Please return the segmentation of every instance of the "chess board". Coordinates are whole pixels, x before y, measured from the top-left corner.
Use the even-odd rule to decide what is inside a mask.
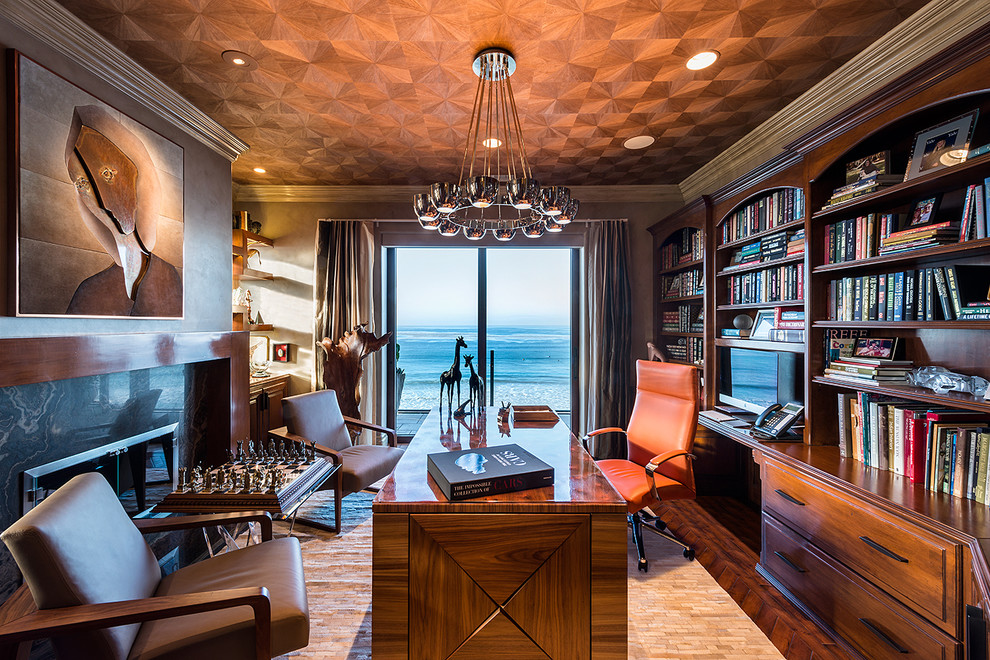
[[[227,479],[213,487],[207,487],[205,475],[188,485],[169,493],[152,511],[158,512],[179,513],[216,513],[251,510],[265,510],[276,516],[290,516],[296,508],[337,471],[338,467],[327,459],[319,457],[305,464],[276,464],[260,466],[255,463],[235,464],[208,471],[217,474],[224,469]],[[260,468],[264,468],[266,472],[279,473],[281,484],[276,488],[259,486],[244,487],[244,474],[250,471],[261,475]],[[236,475],[237,488],[230,485],[231,475]]]

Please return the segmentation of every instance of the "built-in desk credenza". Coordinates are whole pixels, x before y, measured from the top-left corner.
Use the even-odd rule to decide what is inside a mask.
[[[749,447],[762,472],[762,553],[756,570],[851,649],[868,659],[913,658],[928,660],[962,660],[966,638],[966,604],[987,610],[987,560],[981,545],[990,537],[990,512],[984,504],[931,491],[891,472],[870,468],[857,461],[839,456],[838,448],[797,443],[763,443],[749,436],[748,430],[702,419],[702,426]]]
[[[474,430],[469,420],[449,420],[434,410],[427,418],[373,503],[373,564],[372,647],[375,660],[394,658],[551,658],[565,660],[627,658],[627,556],[626,505],[563,422],[525,428],[514,424],[506,435],[496,426],[494,409],[480,417]],[[427,454],[514,442],[555,468],[555,486],[450,503],[427,474]]]

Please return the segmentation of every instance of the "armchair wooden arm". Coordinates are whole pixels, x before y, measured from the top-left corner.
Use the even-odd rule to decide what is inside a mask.
[[[662,464],[674,458],[685,456],[690,459],[696,459],[695,455],[686,450],[677,449],[665,452],[654,457],[650,461],[645,467],[645,474],[651,490],[651,493],[655,501],[660,502],[661,500],[657,491],[654,475],[657,468]]]
[[[348,425],[375,431],[383,434],[387,436],[389,446],[397,447],[397,435],[395,430],[358,419],[345,416],[343,416],[344,422]]]
[[[254,612],[256,657],[260,660],[271,660],[271,604],[268,590],[264,587],[248,587],[228,590],[161,596],[141,599],[38,610],[0,626],[0,646],[16,644],[23,641],[60,635],[74,631],[109,627],[243,606],[250,606]]]
[[[294,434],[287,431],[287,427],[283,426],[269,431],[269,436],[300,443],[307,447],[311,444],[305,437]],[[315,452],[328,457],[335,464],[339,465],[343,462],[340,455],[337,451],[319,444],[313,444]]]
[[[618,427],[608,427],[604,428],[598,429],[589,432],[584,436],[582,438],[582,444],[585,450],[590,454],[591,454],[590,450],[588,446],[588,442],[591,438],[601,434],[613,432],[626,434],[626,430]]]
[[[132,521],[143,534],[200,528],[206,526],[221,525],[242,522],[260,522],[262,541],[268,541],[273,538],[272,517],[267,511],[245,511],[241,512],[178,516],[165,518],[136,519]]]

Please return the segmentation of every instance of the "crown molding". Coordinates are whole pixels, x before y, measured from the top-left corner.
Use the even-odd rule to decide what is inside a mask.
[[[233,198],[236,203],[257,202],[362,203],[400,203],[411,204],[412,195],[426,191],[424,186],[343,186],[321,185],[246,185],[234,184]],[[619,185],[615,186],[571,186],[572,195],[583,203],[613,202],[658,203],[666,202],[683,203],[683,198],[678,185]]]
[[[777,155],[787,145],[822,122],[885,86],[943,49],[990,21],[990,3],[970,0],[933,0],[924,7],[901,23],[697,171],[681,182],[680,187],[685,200],[713,191],[742,176],[765,161]]]
[[[185,132],[214,151],[232,161],[248,148],[246,144],[146,70],[67,10],[51,0],[1,0],[0,5],[0,16],[102,80],[136,100],[161,118]]]

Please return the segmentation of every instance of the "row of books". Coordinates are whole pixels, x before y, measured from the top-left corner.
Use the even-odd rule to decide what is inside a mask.
[[[786,265],[730,276],[727,283],[729,304],[749,304],[803,300],[804,280],[804,265],[799,263]]]
[[[663,276],[661,280],[661,289],[664,293],[663,298],[668,299],[694,295],[702,295],[704,286],[703,270],[699,269],[692,269],[675,274],[672,276]]]
[[[703,310],[701,306],[695,305],[680,305],[674,310],[664,310],[662,316],[662,330],[666,332],[703,332]]]
[[[862,462],[867,465],[903,476],[931,491],[940,492],[988,504],[988,460],[990,456],[990,418],[984,413],[943,408],[933,408],[930,404],[905,402],[861,391],[838,394],[840,454]]]
[[[835,189],[823,209],[824,210],[859,197],[864,196],[903,182],[904,174],[882,174],[878,172]]]
[[[838,263],[872,257],[879,255],[880,241],[895,232],[898,226],[899,214],[885,214],[879,215],[871,213],[867,215],[840,221],[826,226],[825,263]]]
[[[961,218],[959,241],[965,241],[990,237],[990,220],[987,213],[987,208],[990,203],[990,176],[981,184],[975,184],[967,187],[962,218]]]
[[[720,242],[723,244],[738,240],[783,224],[802,219],[804,215],[804,195],[801,189],[789,188],[774,192],[736,211],[721,224]]]
[[[990,320],[990,266],[958,264],[868,276],[849,277],[831,281],[829,285],[828,313],[830,320],[847,321]]]
[[[757,263],[769,262],[797,254],[802,254],[804,250],[804,228],[796,232],[783,231],[745,245],[734,252],[729,265],[724,268],[723,272]]]
[[[703,356],[704,344],[702,338],[694,337],[681,337],[670,343],[665,344],[664,348],[670,358],[681,361],[701,365],[703,362]]]
[[[681,230],[679,240],[669,242],[660,249],[660,268],[665,269],[673,268],[681,264],[702,259],[704,249],[703,232],[694,228],[686,227]]]

